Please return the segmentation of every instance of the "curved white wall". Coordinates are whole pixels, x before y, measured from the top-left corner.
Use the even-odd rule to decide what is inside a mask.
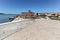
[[[25,20],[21,21],[11,22],[0,24],[0,40],[1,40],[14,33],[17,31],[18,31],[27,26],[33,23],[33,21],[29,20]]]

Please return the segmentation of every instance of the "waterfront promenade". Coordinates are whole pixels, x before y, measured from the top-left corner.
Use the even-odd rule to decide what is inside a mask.
[[[55,20],[51,20],[41,19],[37,19],[34,21],[35,22],[30,25],[27,25],[24,29],[20,30],[17,32],[4,39],[5,40],[60,40],[60,21]]]
[[[33,21],[26,19],[24,20],[19,20],[21,21],[17,20],[19,21],[8,22],[0,24],[0,40],[2,40],[6,38],[15,33],[18,31],[22,30],[24,28],[28,25],[30,25],[34,22]]]

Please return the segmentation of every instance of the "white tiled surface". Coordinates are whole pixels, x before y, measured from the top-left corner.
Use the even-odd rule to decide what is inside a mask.
[[[22,30],[21,30],[18,32],[17,32],[14,34],[4,39],[5,40],[60,40],[60,21],[51,20],[47,20],[43,19],[42,20],[36,19],[34,23],[31,25],[27,25],[27,27]]]

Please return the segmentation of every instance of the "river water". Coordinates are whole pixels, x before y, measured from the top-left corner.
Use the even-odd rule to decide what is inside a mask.
[[[10,14],[12,15],[6,14],[4,15],[0,15],[0,23],[2,23],[9,22],[9,18],[14,17],[17,15],[15,14]]]

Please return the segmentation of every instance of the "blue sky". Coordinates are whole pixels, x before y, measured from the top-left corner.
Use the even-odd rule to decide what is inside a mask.
[[[18,14],[23,11],[28,11],[29,9],[33,11],[34,12],[60,12],[60,0],[0,0],[0,13],[4,13],[11,14],[9,13],[14,14]]]

